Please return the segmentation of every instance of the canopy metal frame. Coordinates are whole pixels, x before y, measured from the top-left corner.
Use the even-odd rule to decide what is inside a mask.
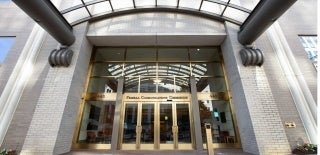
[[[73,22],[69,22],[72,26],[88,21],[95,21],[100,19],[107,18],[120,15],[141,12],[176,12],[180,13],[193,14],[204,17],[214,19],[220,21],[228,21],[238,25],[242,24],[243,20],[239,19],[235,16],[236,17],[230,17],[225,15],[226,10],[229,8],[235,9],[239,11],[244,13],[245,15],[250,16],[251,10],[247,8],[231,3],[231,0],[201,0],[200,5],[197,7],[189,8],[181,6],[180,0],[177,0],[176,6],[168,5],[159,5],[159,0],[154,0],[154,5],[138,6],[136,4],[136,0],[132,0],[132,7],[128,7],[119,9],[114,9],[113,5],[112,0],[91,0],[86,2],[83,0],[81,0],[81,4],[76,5],[60,11],[63,16],[67,14],[84,8],[87,12],[87,16],[83,16],[83,17]],[[111,10],[106,11],[103,13],[95,14],[88,8],[89,6],[99,4],[107,1]],[[204,2],[211,4],[216,4],[223,7],[221,13],[218,14],[202,10],[203,6],[204,6]]]

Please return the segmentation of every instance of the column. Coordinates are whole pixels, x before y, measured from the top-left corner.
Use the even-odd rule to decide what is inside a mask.
[[[73,137],[74,130],[77,119],[79,107],[87,73],[92,49],[92,46],[85,36],[88,24],[87,22],[74,27],[74,33],[77,37],[76,42],[70,48],[74,53],[73,59],[71,65],[68,67],[60,67],[50,68],[46,77],[32,118],[21,152],[22,155],[29,154],[39,155],[46,154],[61,154],[70,151]],[[58,44],[55,40],[52,44]]]
[[[113,127],[112,135],[111,150],[115,151],[116,150],[118,149],[119,138],[120,132],[120,118],[121,114],[122,100],[123,93],[124,77],[119,77],[118,80],[117,93],[116,102],[114,118]]]
[[[196,145],[195,145],[197,150],[202,150],[203,148],[202,134],[201,129],[200,113],[199,108],[198,102],[197,95],[196,81],[194,76],[192,76],[191,78],[190,76],[191,93],[191,98],[192,98],[191,102],[193,117],[193,123],[195,131],[195,141]]]
[[[268,81],[264,67],[252,66],[246,67],[242,65],[239,52],[243,47],[237,40],[237,34],[239,27],[233,24],[226,22],[227,39],[222,44],[222,49],[229,86],[234,104],[236,117],[243,150],[250,153],[263,155],[278,154],[291,154],[290,146],[287,139],[284,127],[281,121],[280,115]]]

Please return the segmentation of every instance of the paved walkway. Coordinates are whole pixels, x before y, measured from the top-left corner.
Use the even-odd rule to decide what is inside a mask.
[[[68,153],[62,154],[65,155],[208,155],[208,152],[205,150],[200,151],[192,150],[163,150],[143,151],[142,150],[136,151],[124,151],[118,150],[113,152],[110,150],[75,150]],[[245,153],[240,149],[215,149],[214,155],[251,155],[253,154]]]

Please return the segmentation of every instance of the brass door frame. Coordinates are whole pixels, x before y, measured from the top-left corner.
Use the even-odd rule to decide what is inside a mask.
[[[159,149],[173,149],[188,150],[193,149],[194,138],[193,137],[194,133],[193,133],[191,120],[192,118],[191,111],[190,102],[170,102],[167,101],[163,102],[158,102],[159,109],[157,110],[160,111],[160,105],[163,104],[171,104],[172,106],[173,126],[172,124],[173,140],[173,144],[164,144],[159,142]],[[178,123],[177,105],[179,104],[183,104],[188,106],[189,121],[190,129],[190,133],[191,141],[192,142],[183,144],[179,143]],[[157,123],[158,125],[157,129],[160,129],[160,118],[159,118]],[[160,139],[160,132],[158,132],[159,137]],[[160,113],[156,116],[160,117]]]
[[[155,150],[153,149],[167,150],[182,149],[184,150],[189,149],[193,149],[193,145],[194,141],[193,135],[194,135],[191,124],[191,116],[190,101],[186,102],[182,102],[162,101],[164,102],[159,101],[151,102],[152,101],[144,102],[135,102],[129,101],[131,102],[123,102],[123,106],[121,114],[120,123],[120,130],[119,142],[120,150]],[[172,129],[173,135],[173,139],[174,139],[172,144],[168,144],[160,143],[160,105],[163,104],[168,104],[172,105],[172,109],[173,125]],[[142,105],[145,104],[153,104],[154,106],[153,111],[154,109],[154,143],[152,144],[141,144],[141,135],[142,125],[141,127],[142,119]],[[136,135],[136,143],[134,144],[129,144],[123,143],[124,130],[123,129],[125,125],[124,123],[125,109],[128,104],[138,105],[137,106],[137,112]],[[178,142],[178,134],[177,113],[176,104],[184,104],[188,105],[190,125],[190,131],[191,141],[190,143],[180,144]]]

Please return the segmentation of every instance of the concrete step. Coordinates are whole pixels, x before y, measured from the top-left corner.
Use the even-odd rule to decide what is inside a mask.
[[[208,154],[207,150],[203,150],[199,151],[195,150],[150,150],[137,150],[131,151],[133,150],[128,151],[116,150],[118,151],[104,150],[74,150],[72,151],[61,155],[208,155]],[[214,155],[253,155],[242,151],[242,149],[215,149],[214,151]]]

